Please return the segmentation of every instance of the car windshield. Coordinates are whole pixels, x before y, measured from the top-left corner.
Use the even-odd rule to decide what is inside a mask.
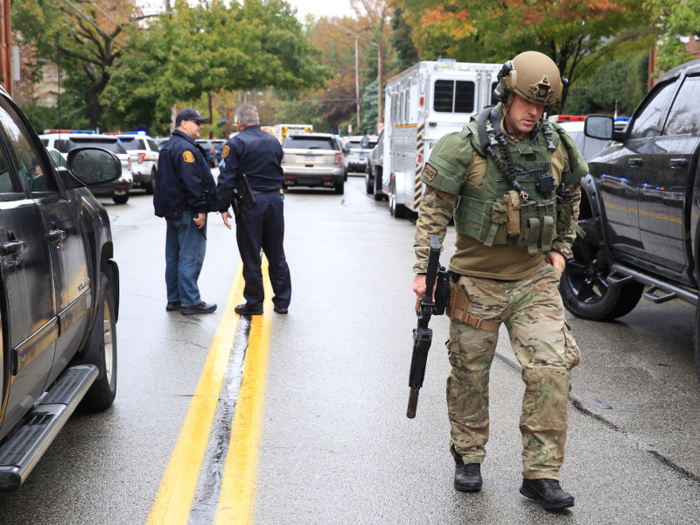
[[[143,139],[141,139],[134,137],[120,137],[121,142],[127,150],[146,149]]]
[[[334,140],[330,137],[316,137],[304,135],[297,135],[293,136],[288,136],[285,140],[283,147],[289,149],[313,149],[334,150],[338,149]]]
[[[64,153],[66,153],[71,150],[83,147],[97,147],[102,148],[117,154],[126,154],[127,152],[123,145],[117,139],[97,138],[78,138],[72,137],[64,143],[65,151],[58,147],[58,140],[55,148]]]
[[[354,149],[370,149],[374,148],[377,144],[377,140],[370,140],[367,148],[362,148],[361,142],[360,141],[356,141],[352,140],[354,141],[348,141],[347,145],[348,145],[349,148]]]

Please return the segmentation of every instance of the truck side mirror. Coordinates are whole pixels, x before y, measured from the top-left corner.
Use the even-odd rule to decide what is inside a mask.
[[[73,176],[84,185],[88,186],[101,184],[115,180],[121,176],[122,170],[121,160],[113,153],[104,149],[95,147],[87,147],[72,150],[68,153],[67,166]]]
[[[614,121],[613,117],[605,115],[589,115],[586,119],[584,125],[584,132],[585,136],[597,139],[608,140],[613,139]]]

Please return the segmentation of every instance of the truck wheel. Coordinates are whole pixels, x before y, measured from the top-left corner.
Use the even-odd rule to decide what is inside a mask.
[[[83,362],[96,365],[99,371],[99,375],[83,399],[82,406],[90,410],[101,411],[110,407],[115,399],[117,388],[117,349],[116,322],[114,297],[110,282],[105,273],[100,274],[100,291],[97,315],[88,342],[88,349]]]
[[[145,188],[146,194],[150,195],[154,195],[156,176],[156,171],[154,168],[151,172],[151,176],[149,181],[146,185]]]
[[[115,203],[116,204],[126,204],[129,199],[129,194],[128,192],[124,195],[113,195],[112,199]]]
[[[389,201],[389,208],[390,214],[394,217],[398,219],[404,218],[406,213],[406,209],[403,205],[397,204],[396,198],[395,185],[393,181],[390,188]]]
[[[600,246],[593,219],[581,220],[579,224],[586,234],[585,239],[577,238],[572,248],[573,258],[567,262],[565,271],[561,278],[560,291],[564,305],[571,313],[580,318],[598,321],[610,321],[630,313],[637,305],[644,290],[644,284],[633,282],[617,286],[610,284],[607,280],[610,270],[610,264]]]
[[[700,305],[699,305],[696,312],[696,316],[695,335],[694,339],[695,359],[697,373],[700,379]]]
[[[340,182],[342,183],[336,183],[335,186],[335,193],[341,195],[345,194],[344,193],[344,182]]]
[[[371,195],[373,194],[374,186],[371,170],[368,170],[368,171],[365,176],[365,178],[366,194]]]
[[[384,200],[384,195],[382,191],[382,173],[381,169],[377,169],[374,176],[373,181],[373,195],[375,201],[379,201]]]

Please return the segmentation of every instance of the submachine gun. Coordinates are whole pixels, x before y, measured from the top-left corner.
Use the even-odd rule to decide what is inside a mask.
[[[419,391],[423,384],[428,354],[432,341],[432,329],[428,327],[432,315],[444,315],[449,293],[449,275],[447,270],[439,264],[440,248],[440,243],[436,234],[430,236],[430,251],[426,279],[426,288],[425,293],[419,304],[417,326],[413,331],[413,351],[410,370],[409,381],[410,392],[407,413],[407,417],[411,419],[415,418],[417,406]]]

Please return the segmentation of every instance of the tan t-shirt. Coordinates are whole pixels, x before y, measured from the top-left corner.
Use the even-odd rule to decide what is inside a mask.
[[[518,280],[525,277],[544,262],[545,256],[541,250],[534,256],[530,256],[527,249],[521,248],[514,245],[495,245],[489,248],[476,239],[457,233],[456,251],[450,262],[450,270],[463,275],[500,280]],[[466,186],[477,186],[483,179],[487,165],[487,160],[475,153],[467,173]],[[561,181],[563,168],[568,164],[566,152],[561,143],[552,154],[552,171],[557,187]],[[531,139],[520,141],[514,136],[505,132],[501,124],[502,129],[509,142],[516,143],[526,142],[520,148],[524,147]]]

